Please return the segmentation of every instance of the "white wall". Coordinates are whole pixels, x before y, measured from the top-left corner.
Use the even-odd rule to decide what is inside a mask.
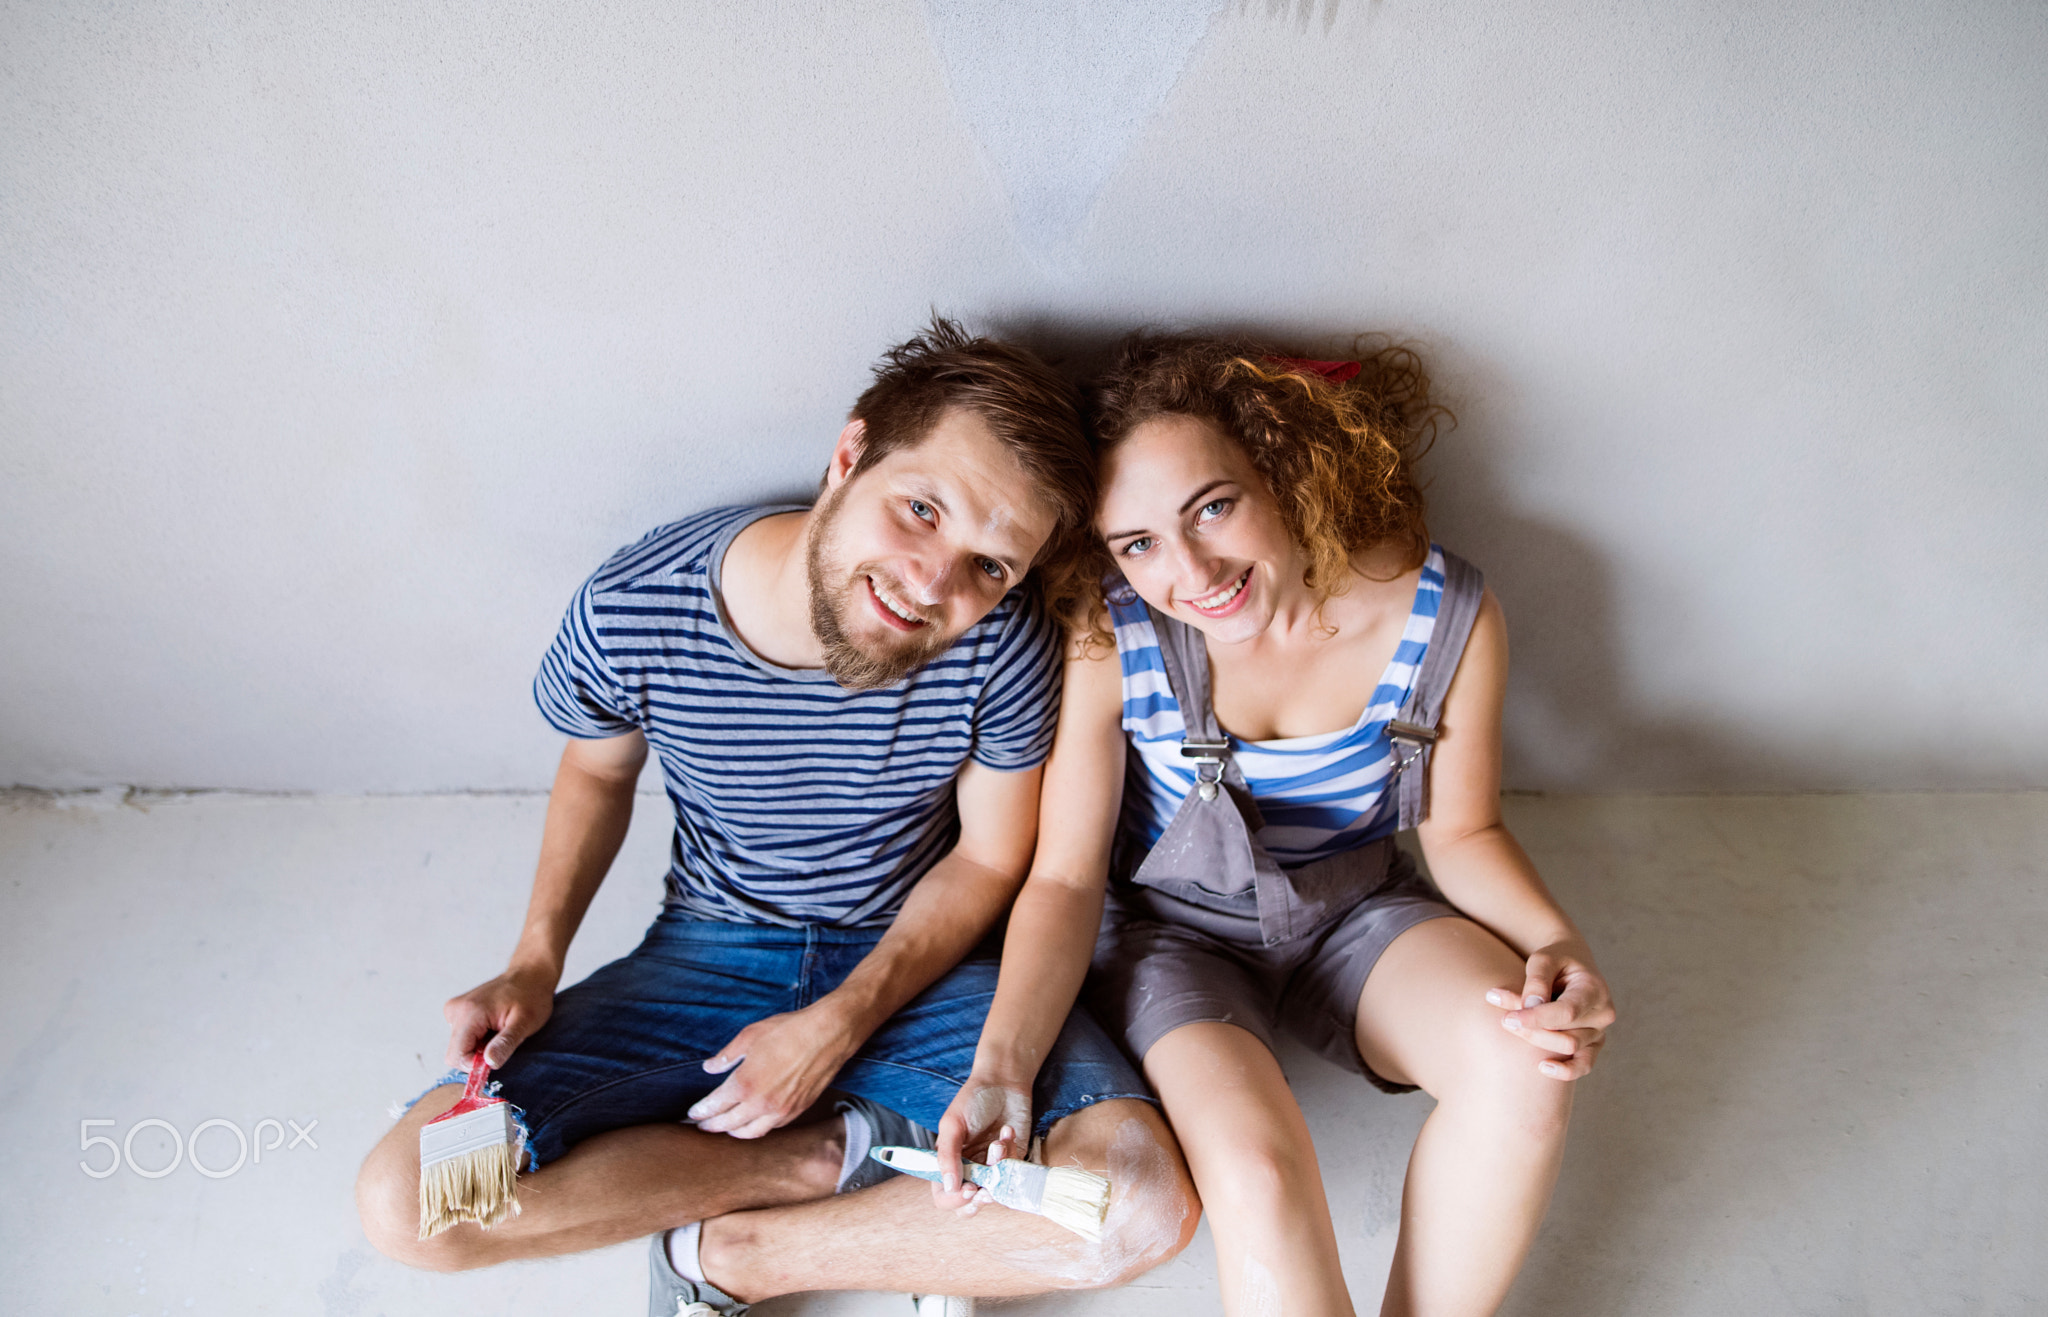
[[[1508,607],[1518,661],[1510,783],[1531,788],[2048,785],[2048,564],[2038,512],[2048,475],[2048,6],[1498,4],[1336,0],[1298,7],[1147,4],[262,4],[0,5],[0,783],[404,790],[543,786],[554,754],[525,689],[568,592],[611,548],[688,509],[807,487],[874,353],[936,307],[1084,361],[1137,321],[1252,325],[1313,340],[1378,327],[1420,340],[1464,421],[1433,458],[1437,534],[1485,566]]]

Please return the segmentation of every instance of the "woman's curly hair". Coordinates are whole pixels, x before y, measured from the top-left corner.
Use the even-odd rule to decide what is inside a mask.
[[[1285,526],[1309,559],[1304,583],[1324,597],[1343,592],[1354,552],[1391,541],[1406,546],[1409,571],[1426,560],[1429,548],[1424,499],[1411,468],[1452,415],[1430,398],[1430,381],[1417,354],[1407,346],[1368,336],[1353,343],[1360,369],[1350,379],[1332,379],[1275,347],[1249,338],[1140,332],[1125,338],[1111,364],[1089,389],[1089,418],[1099,458],[1104,458],[1142,423],[1167,414],[1207,419],[1237,441],[1272,488]],[[1115,566],[1098,541],[1097,582]]]

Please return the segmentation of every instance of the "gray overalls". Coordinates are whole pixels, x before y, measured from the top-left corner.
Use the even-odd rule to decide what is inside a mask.
[[[1197,782],[1149,852],[1127,834],[1120,835],[1088,989],[1091,1010],[1139,1059],[1164,1034],[1184,1024],[1214,1020],[1238,1024],[1272,1046],[1276,1022],[1329,1058],[1391,1091],[1407,1091],[1370,1073],[1355,1050],[1355,1018],[1359,995],[1377,958],[1400,933],[1428,919],[1459,914],[1388,837],[1294,869],[1279,866],[1257,839],[1264,822],[1212,710],[1205,638],[1190,626],[1149,609],[1171,690],[1187,727],[1180,753],[1196,762]],[[1445,550],[1445,584],[1438,614],[1409,699],[1387,730],[1400,761],[1387,789],[1398,792],[1398,829],[1412,829],[1428,815],[1428,767],[1442,706],[1476,617],[1484,581],[1477,569]]]

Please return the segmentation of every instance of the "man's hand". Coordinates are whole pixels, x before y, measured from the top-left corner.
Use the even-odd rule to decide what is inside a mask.
[[[972,1215],[982,1201],[988,1200],[987,1192],[965,1181],[961,1161],[969,1157],[982,1157],[991,1165],[1005,1157],[1027,1156],[1032,1117],[1030,1085],[973,1076],[962,1086],[940,1122],[935,1150],[944,1179],[934,1184],[934,1200],[939,1206],[959,1209],[962,1215]]]
[[[485,1050],[485,1060],[492,1070],[502,1067],[520,1043],[541,1027],[551,1014],[554,989],[558,976],[543,970],[515,966],[497,977],[445,1003],[444,1015],[451,1027],[446,1062],[452,1067],[465,1067],[479,1044],[489,1037]]]
[[[1506,1011],[1502,1025],[1547,1055],[1536,1068],[1555,1080],[1575,1080],[1589,1073],[1617,1016],[1607,983],[1594,964],[1589,949],[1579,941],[1563,941],[1539,948],[1529,956],[1523,985],[1489,989],[1487,1002]]]
[[[711,1074],[731,1072],[720,1086],[693,1105],[687,1113],[700,1130],[756,1139],[786,1124],[813,1106],[843,1064],[858,1050],[864,1038],[856,1035],[827,998],[799,1011],[772,1016],[747,1026],[702,1066]]]

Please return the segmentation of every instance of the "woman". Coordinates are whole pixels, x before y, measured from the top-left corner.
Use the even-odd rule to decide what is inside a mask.
[[[1500,820],[1500,721],[1508,655],[1501,610],[1468,565],[1429,542],[1410,462],[1439,416],[1413,354],[1393,348],[1347,364],[1283,358],[1252,342],[1138,334],[1093,391],[1102,462],[1105,596],[1072,636],[1056,747],[1046,773],[1038,854],[1010,920],[1001,978],[970,1079],[941,1125],[942,1161],[1027,1129],[1033,1073],[1087,974],[1090,1006],[1140,1059],[1180,1139],[1211,1222],[1228,1313],[1352,1314],[1310,1134],[1270,1047],[1282,1027],[1386,1091],[1427,1090],[1437,1101],[1411,1157],[1385,1313],[1489,1313],[1501,1303],[1537,1230],[1560,1164],[1575,1080],[1588,1073],[1615,1013],[1589,948]],[[1435,886],[1392,846],[1395,829],[1414,826]]]

